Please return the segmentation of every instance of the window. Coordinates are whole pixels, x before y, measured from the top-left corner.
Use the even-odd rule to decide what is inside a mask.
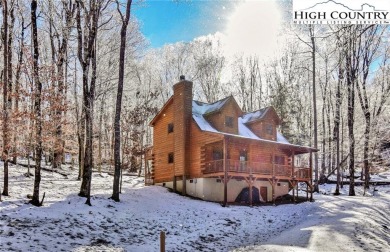
[[[240,153],[239,157],[240,161],[248,161],[248,154],[246,150],[241,150]]]
[[[234,128],[233,127],[233,117],[229,116],[225,116],[225,123],[226,127]]]
[[[169,123],[168,126],[168,133],[172,133],[174,131],[174,127],[173,123]]]
[[[172,152],[168,154],[168,163],[174,163],[174,156],[173,152]]]
[[[275,164],[284,165],[285,163],[285,157],[283,156],[275,156],[274,158],[274,162]]]
[[[273,135],[273,125],[271,124],[266,124],[265,126],[265,130],[266,134],[271,135]]]
[[[213,152],[213,160],[219,160],[223,159],[223,151],[219,149],[214,149]]]

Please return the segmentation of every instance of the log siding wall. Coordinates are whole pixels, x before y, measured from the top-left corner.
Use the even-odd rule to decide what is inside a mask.
[[[155,173],[154,182],[157,183],[169,181],[172,181],[173,171],[174,167],[174,163],[168,163],[168,154],[174,151],[174,133],[176,128],[174,124],[174,132],[172,133],[168,133],[167,124],[174,122],[173,113],[173,105],[168,105],[160,118],[155,123],[153,131],[153,137],[154,171],[154,175]],[[177,157],[174,154],[174,161],[176,162]]]

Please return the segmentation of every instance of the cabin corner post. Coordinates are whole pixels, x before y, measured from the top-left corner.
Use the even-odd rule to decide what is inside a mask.
[[[223,207],[226,207],[227,203],[227,185],[228,181],[227,160],[227,140],[225,136],[223,138],[223,161],[224,179],[224,187]]]
[[[312,166],[313,161],[312,160],[312,150],[309,151],[310,155],[309,161],[310,169],[310,193],[311,193],[310,197],[310,201],[313,201],[313,181]]]

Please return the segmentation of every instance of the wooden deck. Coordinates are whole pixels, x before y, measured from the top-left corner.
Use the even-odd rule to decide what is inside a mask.
[[[310,181],[310,168],[302,167],[293,167],[290,165],[283,165],[267,163],[256,162],[246,161],[232,160],[226,159],[226,169],[230,176],[239,176],[246,177],[251,176],[257,178],[261,178],[268,179],[273,178],[285,180]],[[223,176],[225,171],[224,168],[224,159],[219,159],[221,160],[206,161],[204,167],[205,167],[203,171],[204,177],[216,177]]]

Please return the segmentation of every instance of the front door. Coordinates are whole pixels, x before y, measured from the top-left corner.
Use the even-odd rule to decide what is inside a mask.
[[[268,195],[267,191],[267,187],[265,186],[261,186],[260,189],[260,201],[263,202],[267,202],[267,193]]]
[[[247,150],[241,150],[240,153],[239,157],[240,163],[240,172],[245,172],[246,170],[246,161],[248,161],[248,155]]]

